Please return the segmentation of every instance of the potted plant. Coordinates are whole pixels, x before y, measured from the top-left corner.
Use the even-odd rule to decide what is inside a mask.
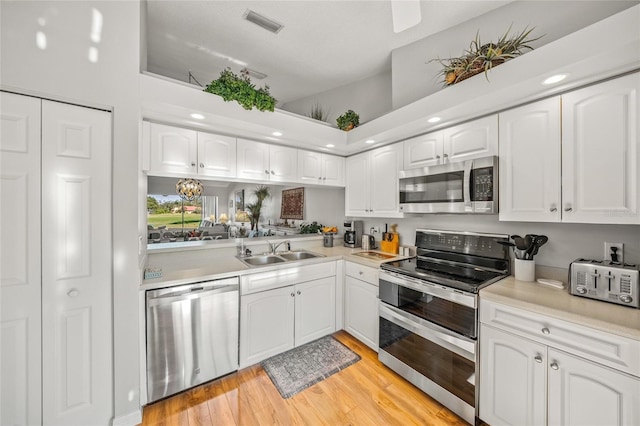
[[[257,226],[260,218],[262,206],[264,200],[270,197],[270,188],[264,185],[258,185],[254,191],[254,195],[256,196],[256,201],[252,203],[249,203],[246,205],[246,209],[249,213],[249,217],[251,225],[251,230],[257,229]]]
[[[261,88],[256,89],[255,85],[251,83],[247,70],[242,71],[240,77],[236,74],[228,67],[222,71],[219,78],[211,82],[203,91],[221,96],[226,101],[236,100],[244,109],[250,110],[254,107],[261,111],[274,111],[277,100],[271,96],[267,85]]]
[[[324,110],[322,106],[320,104],[316,103],[311,109],[308,115],[307,116],[313,119],[326,122],[328,117],[328,112]]]
[[[359,125],[359,115],[352,110],[349,110],[337,118],[337,124],[339,129],[346,131],[348,131]]]

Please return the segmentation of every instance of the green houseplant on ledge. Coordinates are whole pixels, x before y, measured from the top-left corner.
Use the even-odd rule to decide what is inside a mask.
[[[228,67],[222,71],[219,78],[211,82],[203,91],[221,96],[226,102],[236,100],[245,110],[250,110],[254,107],[261,111],[269,111],[273,112],[277,101],[270,93],[267,85],[261,88],[256,89],[255,85],[251,83],[247,70],[242,71],[240,76],[236,74]]]
[[[359,124],[359,115],[351,110],[349,110],[337,118],[337,124],[339,129],[346,131],[348,131],[358,126]]]

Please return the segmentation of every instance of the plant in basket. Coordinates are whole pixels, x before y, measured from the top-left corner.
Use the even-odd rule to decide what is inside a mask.
[[[337,125],[340,130],[348,131],[359,125],[359,115],[352,110],[349,110],[337,118]]]

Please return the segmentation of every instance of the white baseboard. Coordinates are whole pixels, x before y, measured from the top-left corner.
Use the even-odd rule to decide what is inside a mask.
[[[125,415],[114,418],[113,423],[112,421],[112,426],[136,426],[142,423],[142,411],[140,408],[139,410]]]

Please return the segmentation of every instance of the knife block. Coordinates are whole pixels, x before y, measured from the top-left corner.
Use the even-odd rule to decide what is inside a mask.
[[[393,237],[391,241],[387,241],[383,240],[380,243],[380,247],[381,251],[396,254],[400,253],[399,252],[399,234],[395,233],[392,233]]]

